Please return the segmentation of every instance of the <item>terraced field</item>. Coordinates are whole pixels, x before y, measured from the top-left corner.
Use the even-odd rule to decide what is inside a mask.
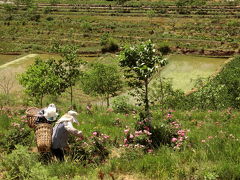
[[[240,12],[240,8],[235,5],[218,5],[178,7],[170,3],[166,5],[141,5],[127,4],[122,6],[111,3],[105,5],[95,2],[95,4],[84,4],[85,0],[82,4],[61,4],[53,5],[41,3],[37,5],[34,11],[29,12],[23,5],[9,12],[5,6],[0,6],[0,41],[0,52],[30,52],[34,53],[41,52],[51,52],[51,48],[55,43],[64,44],[74,44],[79,45],[79,54],[87,54],[91,56],[99,56],[101,53],[101,39],[103,35],[107,33],[122,46],[128,43],[136,43],[143,40],[151,39],[159,46],[166,43],[174,51],[182,53],[200,54],[220,56],[228,56],[239,52]]]

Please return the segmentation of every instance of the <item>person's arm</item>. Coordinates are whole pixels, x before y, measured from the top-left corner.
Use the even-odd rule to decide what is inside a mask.
[[[64,125],[65,129],[70,133],[79,137],[83,137],[82,132],[83,131],[80,131],[74,128],[71,122],[65,122]]]

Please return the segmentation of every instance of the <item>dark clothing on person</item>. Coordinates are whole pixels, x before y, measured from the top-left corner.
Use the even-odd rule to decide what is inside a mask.
[[[44,113],[44,109],[42,109],[42,110],[38,112],[36,122],[35,120],[35,124],[44,123],[52,124],[51,123],[51,122],[47,120],[45,116],[44,115],[45,111]]]
[[[58,148],[56,149],[52,149],[52,152],[55,157],[59,160],[62,161],[64,161],[64,154],[62,149]]]

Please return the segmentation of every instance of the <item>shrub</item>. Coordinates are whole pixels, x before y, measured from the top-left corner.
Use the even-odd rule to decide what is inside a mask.
[[[110,143],[109,138],[110,137],[97,131],[92,133],[93,135],[88,139],[84,139],[84,142],[82,139],[78,139],[72,143],[71,151],[69,155],[70,155],[71,159],[75,160],[76,162],[80,162],[85,165],[91,163],[98,164],[102,162],[107,158],[109,154],[109,150],[107,149],[107,145]]]
[[[166,55],[170,53],[171,51],[170,47],[168,46],[170,45],[165,44],[161,44],[159,47],[159,51],[163,54],[161,55]]]
[[[176,4],[178,7],[185,6],[198,5],[196,6],[205,5],[206,4],[206,0],[178,0],[176,3]]]
[[[203,79],[199,79],[197,82],[198,85],[195,87],[199,90],[189,95],[191,96],[187,97],[192,100],[187,101],[192,105],[188,107],[193,107],[201,109],[223,109],[228,107],[231,105],[229,101],[228,96],[227,87],[218,83],[215,81],[209,80],[209,79],[205,81]]]
[[[120,96],[118,97],[117,97],[113,100],[112,107],[115,112],[120,113],[128,113],[134,110],[134,109],[133,105],[128,104],[128,99],[130,99],[125,96]]]
[[[23,123],[18,123],[14,122],[13,124],[12,122],[12,128],[8,130],[0,140],[0,145],[5,151],[9,153],[10,152],[15,149],[16,145],[31,146],[33,142],[33,136],[30,129],[25,127]]]
[[[240,91],[240,81],[239,77],[240,69],[239,70],[240,64],[240,56],[238,56],[233,59],[227,64],[224,67],[220,73],[215,77],[211,79],[203,80],[205,79],[198,79],[196,83],[196,87],[198,91],[187,96],[186,101],[188,103],[188,107],[191,108],[193,107],[201,109],[223,109],[228,107],[239,108],[240,108],[240,95],[239,97]]]
[[[106,33],[101,36],[101,40],[100,43],[102,47],[101,51],[104,53],[109,52],[115,52],[119,50],[119,47],[116,41],[116,40],[111,37],[110,36],[108,33]]]
[[[7,179],[20,179],[18,180],[33,179],[40,180],[49,179],[49,176],[47,171],[37,160],[37,155],[29,152],[28,151],[27,147],[17,145],[15,150],[11,153],[7,155],[5,155],[1,162],[0,167],[1,171],[4,172],[4,177]]]
[[[53,21],[54,19],[54,18],[50,16],[45,19],[48,21]]]
[[[131,131],[130,132],[130,128],[125,129],[124,132],[125,133],[124,146],[128,147],[141,148],[146,152],[152,152],[154,148],[155,149],[158,148],[163,145],[167,145],[171,146],[175,149],[181,149],[187,138],[186,133],[187,131],[181,128],[180,124],[174,120],[172,113],[169,112],[166,117],[161,123],[160,125],[153,125],[152,123],[152,119],[150,118],[146,118],[145,114],[140,114],[140,117],[135,126],[135,130]]]
[[[240,56],[238,56],[236,57],[226,65],[225,66],[222,71],[218,74],[214,80],[215,83],[220,85],[225,86],[227,94],[225,97],[229,97],[224,101],[230,100],[231,104],[231,106],[236,108],[240,108],[240,81],[239,77],[240,69]],[[220,96],[224,95],[225,94],[220,94]]]
[[[151,102],[153,103],[155,108],[159,108],[163,110],[166,109],[172,108],[173,109],[178,109],[178,108],[182,109],[186,108],[186,104],[185,102],[186,97],[184,96],[184,92],[181,90],[174,90],[172,86],[172,82],[171,80],[161,79],[160,80],[153,82],[151,87],[149,91],[149,94]]]

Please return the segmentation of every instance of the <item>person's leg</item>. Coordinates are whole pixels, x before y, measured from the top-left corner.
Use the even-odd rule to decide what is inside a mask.
[[[59,149],[52,149],[52,153],[55,155],[58,160],[63,161],[64,161],[64,154],[62,149],[58,148]]]

